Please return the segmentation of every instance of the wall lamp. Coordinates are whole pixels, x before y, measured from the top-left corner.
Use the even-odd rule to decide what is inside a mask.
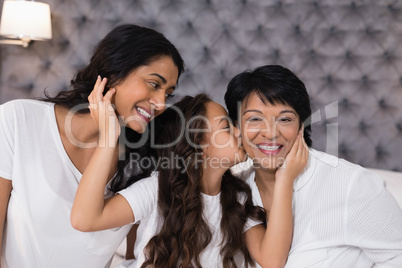
[[[52,34],[50,12],[49,4],[32,1],[10,0],[5,0],[3,6],[0,25],[0,35],[9,38],[7,39],[0,39],[0,44],[8,44],[21,45],[27,48],[31,40],[44,40],[52,38]]]

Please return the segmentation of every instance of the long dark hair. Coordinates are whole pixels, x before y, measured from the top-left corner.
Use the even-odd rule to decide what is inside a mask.
[[[207,223],[203,217],[203,206],[200,183],[203,173],[202,166],[199,162],[202,149],[197,146],[204,142],[204,133],[191,131],[191,129],[207,129],[206,122],[200,118],[206,115],[205,103],[212,101],[206,95],[202,94],[193,97],[185,97],[154,120],[160,121],[156,139],[158,145],[171,144],[155,150],[159,159],[171,159],[171,165],[167,168],[159,167],[158,181],[159,185],[158,196],[158,208],[164,220],[161,231],[151,239],[144,250],[147,259],[142,266],[159,268],[172,267],[200,267],[200,254],[205,249],[212,239],[212,235]],[[236,267],[234,257],[239,251],[243,253],[247,264],[252,264],[252,260],[246,247],[243,234],[244,225],[249,217],[265,222],[265,213],[262,208],[253,206],[250,188],[244,181],[236,177],[229,170],[223,175],[220,199],[222,210],[221,228],[223,237],[220,251],[223,257],[223,268]],[[186,161],[174,161],[177,156]],[[240,201],[238,196],[245,196],[245,201]]]
[[[71,90],[59,92],[54,98],[46,94],[46,101],[52,102],[70,109],[79,104],[88,103],[88,97],[94,87],[98,74],[102,77],[106,77],[108,80],[104,93],[121,82],[133,71],[141,66],[147,65],[161,56],[170,56],[178,69],[178,77],[184,70],[184,62],[175,46],[170,41],[165,38],[163,34],[153,29],[131,24],[125,24],[116,27],[107,34],[98,44],[88,65],[79,71],[71,82]],[[82,109],[78,112],[85,113],[89,113],[89,109]]]
[[[88,65],[79,71],[71,82],[71,90],[59,92],[54,98],[45,93],[46,97],[44,101],[51,102],[69,109],[74,109],[81,107],[75,113],[89,113],[88,105],[79,105],[88,103],[88,98],[95,84],[98,74],[102,77],[106,77],[108,80],[104,93],[121,82],[133,71],[139,67],[149,64],[161,56],[170,56],[178,70],[178,79],[184,70],[184,64],[183,60],[175,46],[160,33],[152,29],[136,25],[128,24],[124,24],[116,27],[103,38],[98,44]],[[109,188],[114,192],[121,190],[143,177],[150,176],[150,171],[146,170],[142,171],[135,167],[133,172],[129,172],[127,166],[130,161],[130,157],[133,152],[139,155],[147,155],[149,147],[147,142],[144,146],[133,147],[126,144],[136,144],[142,137],[142,135],[126,127],[122,130],[125,140],[120,139],[120,143],[123,143],[126,149],[125,154],[117,164],[117,172]]]

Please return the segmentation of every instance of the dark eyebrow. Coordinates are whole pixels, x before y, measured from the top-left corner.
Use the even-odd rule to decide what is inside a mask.
[[[250,112],[254,112],[260,114],[262,114],[262,112],[258,110],[247,110],[243,113],[243,117],[246,113]],[[284,110],[279,112],[281,113],[279,114],[290,113],[297,115],[294,111],[290,110]]]
[[[162,76],[156,73],[151,73],[150,75],[156,76],[161,79],[162,83],[165,84],[167,83],[167,80]],[[174,91],[176,89],[176,85],[175,85],[171,87]]]
[[[280,112],[280,114],[289,113],[291,113],[297,115],[294,111],[290,110],[284,110]]]
[[[167,83],[166,79],[162,76],[156,73],[151,73],[150,75],[156,76],[161,79],[163,84],[166,84]]]
[[[262,112],[258,110],[247,110],[243,113],[243,117],[246,113],[251,112],[255,112],[261,114],[262,114]]]

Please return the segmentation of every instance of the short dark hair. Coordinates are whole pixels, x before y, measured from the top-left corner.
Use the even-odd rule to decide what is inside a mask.
[[[247,70],[236,75],[229,83],[224,98],[229,115],[234,122],[238,121],[238,104],[248,100],[251,93],[256,92],[264,103],[267,101],[272,104],[279,103],[286,104],[292,107],[296,111],[300,118],[300,124],[308,119],[311,115],[310,99],[304,84],[295,74],[288,69],[278,65],[265,65],[252,70]],[[307,125],[304,129],[304,138],[308,146],[311,147],[312,141],[310,137],[311,133],[311,126]]]
[[[104,90],[106,91],[115,86],[129,75],[133,71],[141,66],[147,65],[162,56],[170,56],[178,70],[178,79],[184,70],[184,62],[175,46],[161,33],[152,29],[132,24],[125,24],[116,27],[107,34],[97,45],[88,65],[79,71],[71,82],[71,90],[62,91],[56,96],[52,98],[47,95],[45,101],[52,102],[63,106],[69,108],[75,107],[76,105],[88,102],[88,97],[92,90],[98,76],[105,77],[109,80]],[[88,113],[89,109],[84,109],[77,112],[80,113]]]

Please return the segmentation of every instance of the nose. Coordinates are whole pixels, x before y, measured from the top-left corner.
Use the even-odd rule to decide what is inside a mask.
[[[264,137],[270,140],[272,140],[276,138],[277,136],[277,126],[275,120],[273,120],[270,122],[267,120],[266,120],[263,125],[263,126],[260,130],[260,134]]]
[[[156,114],[163,112],[166,106],[166,101],[165,92],[162,90],[160,90],[156,92],[152,95],[150,99],[151,108],[154,112]]]

